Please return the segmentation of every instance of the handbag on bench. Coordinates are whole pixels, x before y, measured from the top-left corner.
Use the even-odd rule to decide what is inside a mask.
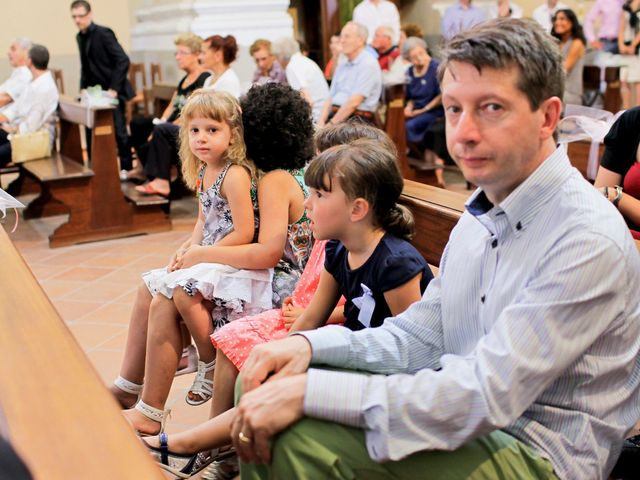
[[[49,157],[51,154],[51,148],[50,135],[48,129],[42,129],[35,132],[21,134],[17,133],[10,136],[12,162],[17,163],[21,163],[32,160]]]

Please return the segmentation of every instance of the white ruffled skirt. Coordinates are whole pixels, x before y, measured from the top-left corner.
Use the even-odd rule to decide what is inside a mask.
[[[272,308],[272,287],[273,269],[253,270],[236,269],[227,265],[215,263],[201,263],[191,267],[170,272],[165,268],[156,269],[143,273],[142,277],[152,295],[161,294],[168,298],[172,298],[174,289],[181,286],[190,296],[199,291],[205,299],[213,301],[219,307],[223,306],[232,317],[241,316],[258,312]]]

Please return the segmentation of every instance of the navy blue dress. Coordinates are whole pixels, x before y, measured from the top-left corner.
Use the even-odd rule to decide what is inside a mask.
[[[406,100],[412,100],[414,109],[424,108],[430,101],[441,93],[440,87],[437,77],[437,70],[439,62],[432,58],[425,74],[420,77],[416,77],[414,71],[414,67],[409,68],[407,71],[409,82],[406,87]],[[406,125],[407,141],[414,143],[421,143],[426,133],[434,121],[444,116],[444,111],[441,105],[420,115],[406,120]]]
[[[420,289],[423,293],[428,283],[433,277],[432,273],[422,255],[408,242],[386,233],[371,255],[363,265],[356,269],[350,269],[348,262],[348,251],[342,243],[336,240],[328,241],[325,248],[325,270],[331,274],[339,285],[340,292],[345,298],[344,314],[346,319],[344,326],[352,330],[358,330],[368,327],[376,327],[382,325],[385,318],[393,316],[384,298],[384,293],[397,288],[421,273]],[[368,288],[375,303],[372,314],[363,325],[359,318],[361,310],[353,301],[364,294],[363,284]]]

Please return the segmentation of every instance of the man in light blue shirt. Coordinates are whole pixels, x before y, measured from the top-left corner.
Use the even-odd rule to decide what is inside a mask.
[[[377,108],[381,94],[382,82],[382,74],[377,60],[371,55],[365,51],[367,36],[367,28],[354,22],[348,22],[342,29],[340,37],[341,51],[346,58],[338,64],[332,80],[329,95],[324,104],[320,115],[319,126],[323,126],[327,123],[339,123],[354,115],[359,116],[372,123],[374,114]]]
[[[452,5],[446,9],[441,22],[441,33],[446,41],[458,33],[465,31],[486,20],[486,15],[485,11],[473,5],[470,0],[459,0],[456,4]]]
[[[232,427],[232,438],[242,460],[242,478],[430,478],[607,479],[619,454],[623,440],[640,416],[640,258],[631,235],[615,207],[580,176],[553,138],[561,114],[564,77],[560,52],[550,36],[530,20],[495,19],[453,38],[443,51],[440,72],[449,151],[467,179],[480,187],[466,203],[466,211],[452,232],[440,265],[440,276],[431,282],[420,301],[378,328],[352,332],[336,326],[298,334],[254,349],[243,368],[243,392]],[[308,368],[310,364],[350,369],[343,371]],[[284,429],[272,445],[268,441]]]

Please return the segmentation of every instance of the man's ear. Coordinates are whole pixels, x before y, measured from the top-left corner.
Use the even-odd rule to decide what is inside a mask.
[[[563,103],[559,97],[554,96],[547,99],[540,104],[540,110],[543,115],[543,122],[540,133],[541,137],[541,140],[545,140],[553,136],[554,132],[555,132],[562,113]]]
[[[350,218],[352,222],[356,222],[360,221],[365,218],[368,214],[370,210],[370,206],[367,200],[363,198],[357,198],[351,202],[351,213]]]

